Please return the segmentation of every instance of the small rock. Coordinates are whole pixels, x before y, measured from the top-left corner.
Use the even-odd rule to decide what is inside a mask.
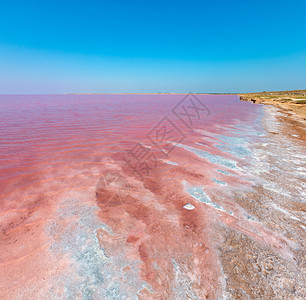
[[[196,208],[192,205],[193,204],[188,203],[186,204],[185,204],[183,208],[187,209],[188,210],[192,210]]]

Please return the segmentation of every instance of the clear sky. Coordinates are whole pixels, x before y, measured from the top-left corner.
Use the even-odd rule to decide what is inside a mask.
[[[41,93],[102,92],[239,92],[271,90],[306,89],[306,0],[280,1],[259,0],[255,1],[159,1],[133,1],[126,0],[108,1],[57,1],[20,1],[10,0],[0,2],[0,94]]]

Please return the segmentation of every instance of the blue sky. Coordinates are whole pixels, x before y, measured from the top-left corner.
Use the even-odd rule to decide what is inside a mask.
[[[306,0],[288,1],[112,1],[11,1],[0,2],[0,94],[34,93],[107,92],[238,92],[269,90],[306,89]]]

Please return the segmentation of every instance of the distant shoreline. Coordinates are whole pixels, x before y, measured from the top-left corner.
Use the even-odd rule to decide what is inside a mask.
[[[133,93],[135,92],[128,93],[124,92],[120,93],[63,93],[66,95],[108,95],[113,94],[118,95],[122,95],[126,94],[131,95],[172,95],[170,94],[177,95],[185,95],[191,93],[191,94],[200,95],[236,95],[240,96],[243,95],[247,97],[248,96],[261,95],[269,94],[278,95],[287,95],[285,96],[297,94],[298,95],[300,94],[305,96],[306,99],[306,90],[291,90],[289,91],[275,91],[263,92],[259,92],[239,93],[241,92],[233,93],[221,93],[223,92],[217,93],[193,92],[180,93],[174,92],[162,92],[142,93]]]

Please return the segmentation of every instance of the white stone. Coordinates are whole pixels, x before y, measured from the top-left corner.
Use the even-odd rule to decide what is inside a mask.
[[[183,208],[187,209],[188,210],[192,210],[196,208],[192,205],[193,204],[188,203],[186,204],[185,204]]]

